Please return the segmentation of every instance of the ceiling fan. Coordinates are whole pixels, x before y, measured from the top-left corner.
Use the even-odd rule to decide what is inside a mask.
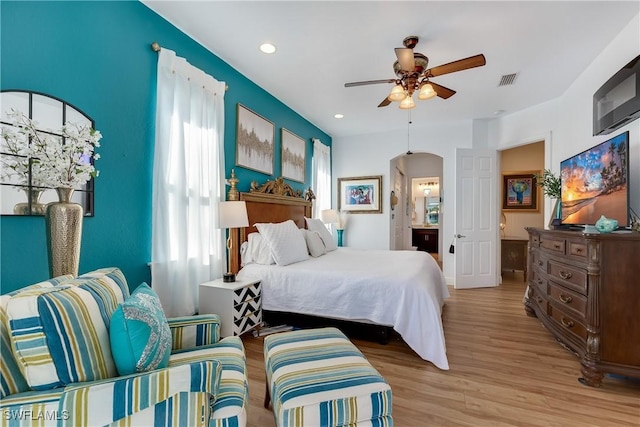
[[[396,83],[390,94],[377,107],[385,107],[393,101],[399,101],[401,109],[412,109],[415,105],[412,95],[418,90],[418,99],[425,100],[437,96],[447,99],[456,93],[456,91],[432,82],[430,78],[477,67],[484,66],[486,62],[485,57],[481,54],[455,61],[432,68],[427,68],[429,60],[425,55],[413,51],[419,40],[418,36],[408,36],[403,41],[404,48],[394,48],[398,60],[392,65],[397,78],[391,79],[374,80],[346,83],[344,87],[350,87],[373,84],[386,83]]]

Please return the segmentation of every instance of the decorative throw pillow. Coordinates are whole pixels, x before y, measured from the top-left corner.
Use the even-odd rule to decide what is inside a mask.
[[[296,224],[291,220],[280,223],[259,223],[255,225],[269,246],[274,259],[277,265],[283,266],[308,259],[309,257],[306,243]]]
[[[157,294],[145,283],[141,283],[135,290],[116,310],[112,316],[110,326],[110,338],[112,355],[119,374],[123,375],[154,370],[168,365],[172,342],[170,329]]]
[[[318,232],[321,238],[325,245],[326,252],[332,251],[337,249],[337,245],[333,238],[331,233],[320,219],[305,218],[308,230]]]
[[[307,246],[309,253],[312,257],[318,257],[325,254],[326,250],[325,245],[321,238],[319,233],[315,231],[305,230],[300,230],[304,235]]]
[[[70,285],[71,280],[50,288],[30,289],[12,296],[6,303],[6,312],[15,358],[29,386],[35,390],[46,390],[72,383],[104,379],[116,376],[116,368],[112,358],[109,340],[109,330],[102,315],[101,302],[94,297],[94,292],[90,289],[100,285],[89,279],[80,286]]]

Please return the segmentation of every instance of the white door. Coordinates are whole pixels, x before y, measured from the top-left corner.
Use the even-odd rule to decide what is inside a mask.
[[[457,149],[456,178],[456,213],[455,268],[456,274],[454,288],[469,288],[497,286],[497,248],[498,238],[497,227],[499,220],[497,216],[498,195],[496,161],[496,150]]]
[[[404,190],[405,186],[405,176],[396,166],[395,176],[394,191],[398,201],[394,211],[391,212],[395,217],[395,240],[394,249],[399,250],[405,249],[404,235],[405,229],[405,208],[405,194]]]

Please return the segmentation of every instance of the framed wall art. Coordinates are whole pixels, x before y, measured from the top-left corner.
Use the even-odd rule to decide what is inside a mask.
[[[539,189],[537,183],[536,172],[516,174],[507,174],[503,175],[503,210],[538,211],[538,193]]]
[[[264,173],[268,175],[273,175],[274,167],[274,150],[275,128],[274,123],[259,115],[240,104],[237,104],[237,124],[236,147],[236,165],[249,169]]]
[[[282,127],[281,132],[281,175],[285,178],[304,183],[305,181],[305,161],[306,145],[305,140]]]
[[[338,178],[338,210],[353,213],[382,213],[382,201],[381,196],[382,176],[369,176],[363,177]]]

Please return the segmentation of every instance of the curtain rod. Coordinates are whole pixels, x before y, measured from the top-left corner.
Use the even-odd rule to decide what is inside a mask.
[[[155,42],[155,41],[151,43],[151,49],[155,52],[160,52],[162,48],[161,47],[158,42]],[[228,85],[225,84],[225,90],[226,92],[229,88]]]

